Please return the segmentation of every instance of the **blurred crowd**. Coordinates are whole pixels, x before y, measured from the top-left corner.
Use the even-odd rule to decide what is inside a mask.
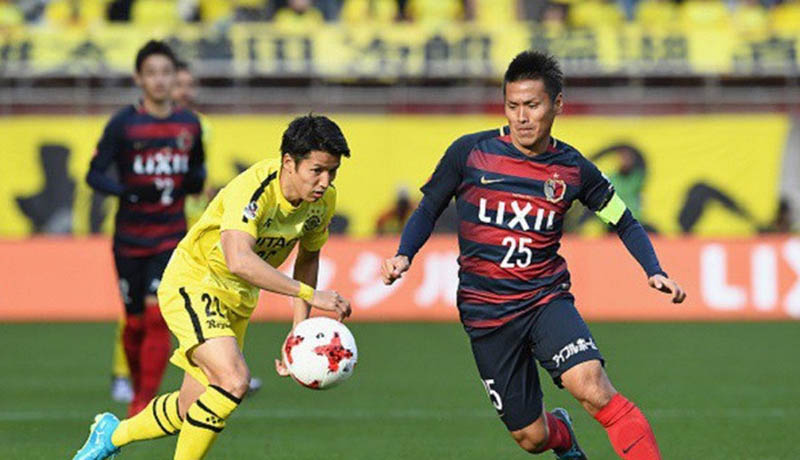
[[[473,0],[0,0],[0,27],[30,24],[48,26],[88,26],[110,22],[126,22],[143,25],[193,23],[215,24],[268,21],[281,24],[312,26],[329,22],[350,24],[403,22],[432,23],[468,22],[489,25],[499,25],[512,21],[525,21],[576,27],[620,26],[626,23],[636,23],[648,28],[670,27],[676,25],[684,27],[734,27],[738,30],[756,30],[760,28],[795,33],[800,29],[800,0]]]

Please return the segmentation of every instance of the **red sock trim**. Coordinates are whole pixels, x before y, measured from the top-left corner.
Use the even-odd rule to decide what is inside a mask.
[[[606,406],[594,415],[594,418],[605,428],[607,428],[625,416],[626,414],[635,409],[636,406],[619,393],[617,393]]]
[[[563,451],[567,450],[572,444],[572,440],[568,429],[565,423],[551,413],[547,412],[545,416],[548,427],[548,440],[543,450],[546,451],[548,450]]]

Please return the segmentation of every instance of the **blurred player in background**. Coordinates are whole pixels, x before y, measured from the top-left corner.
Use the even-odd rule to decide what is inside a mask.
[[[201,123],[204,154],[208,158],[209,154],[210,124],[204,115],[196,111],[196,101],[197,89],[194,77],[186,61],[177,60],[175,65],[176,71],[175,83],[172,87],[171,96],[174,106],[194,111]],[[125,316],[120,319],[116,338],[112,364],[112,375],[111,396],[114,401],[129,403],[133,398],[133,389],[130,379],[130,372],[125,354],[122,337],[125,325]],[[208,203],[212,197],[210,187],[200,193],[185,196],[184,206],[188,229],[198,221]],[[260,380],[256,379],[250,385],[250,392],[257,391],[261,386]]]
[[[185,371],[181,390],[155,397],[146,410],[121,422],[111,413],[98,414],[85,444],[73,460],[100,460],[115,455],[121,447],[135,441],[156,438],[179,433],[174,459],[179,460],[202,459],[247,391],[250,375],[242,353],[243,342],[249,319],[257,303],[260,289],[294,297],[294,325],[307,318],[311,307],[338,313],[340,320],[350,315],[350,303],[334,291],[315,291],[321,249],[328,237],[328,225],[335,210],[336,191],[332,184],[343,156],[349,157],[349,149],[340,128],[327,117],[308,115],[293,120],[282,136],[281,158],[259,162],[232,180],[212,201],[200,220],[181,241],[167,267],[158,294],[163,314],[170,329],[180,342],[170,361]],[[298,248],[293,279],[276,269],[287,258],[297,244]]]
[[[375,229],[376,235],[400,234],[405,224],[410,216],[415,204],[411,199],[408,187],[402,186],[398,188],[395,199],[390,208],[382,212],[376,222]]]
[[[183,61],[178,61],[176,68],[176,82],[172,91],[172,98],[175,105],[181,107],[191,110],[198,116],[203,130],[202,141],[204,146],[204,150],[207,159],[211,157],[209,147],[212,134],[210,122],[206,116],[198,111],[196,105],[197,87],[195,79],[188,64]],[[187,196],[185,204],[185,209],[187,220],[187,225],[189,228],[197,222],[211,199],[213,198],[214,188],[207,187],[203,192],[195,195]]]
[[[209,157],[210,126],[206,116],[196,111],[195,103],[197,91],[195,80],[186,62],[179,60],[175,64],[176,70],[175,83],[172,88],[171,97],[175,106],[195,111],[200,121],[202,129],[202,139],[205,157]],[[125,325],[125,319],[124,314],[119,323],[113,356],[112,369],[112,377],[111,396],[114,401],[129,403],[133,398],[133,389],[129,378],[130,372],[125,355],[124,347],[122,338]],[[185,196],[185,212],[187,223],[187,228],[191,227],[201,216],[211,197],[207,197],[207,190],[202,193]],[[252,381],[250,387],[251,392],[260,388],[260,380],[254,385]]]
[[[551,137],[551,128],[563,105],[563,75],[554,57],[531,51],[520,53],[509,65],[502,84],[507,127],[462,136],[450,146],[422,190],[425,196],[405,227],[397,255],[383,262],[383,280],[389,285],[407,271],[414,256],[430,235],[436,219],[455,195],[459,218],[460,284],[457,298],[461,319],[470,338],[478,370],[489,397],[517,444],[533,454],[553,450],[560,459],[586,459],[578,444],[566,410],[545,411],[535,361],[539,361],[559,387],[566,388],[606,430],[612,446],[621,458],[630,460],[661,459],[653,431],[641,411],[613,387],[603,367],[604,361],[588,328],[575,307],[566,262],[558,253],[563,217],[574,200],[578,200],[616,230],[621,240],[646,272],[650,287],[672,294],[672,302],[682,302],[686,294],[662,270],[648,236],[599,169],[568,144]]]
[[[142,98],[137,104],[128,106],[116,113],[107,124],[90,166],[87,181],[94,190],[120,197],[116,216],[113,249],[120,290],[125,307],[125,319],[121,334],[124,352],[135,392],[129,408],[129,416],[139,412],[154,396],[161,381],[171,347],[169,333],[162,317],[156,296],[162,273],[176,245],[186,233],[184,198],[187,194],[201,192],[205,178],[204,154],[200,121],[192,111],[172,106],[171,92],[176,76],[176,59],[171,49],[163,42],[149,41],[137,54],[135,64],[135,80],[142,90]],[[106,172],[113,164],[118,180],[107,176]],[[115,373],[121,366],[117,360]]]

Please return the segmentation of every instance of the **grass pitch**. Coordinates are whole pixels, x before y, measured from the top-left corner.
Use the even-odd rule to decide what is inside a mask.
[[[359,344],[359,364],[353,379],[330,391],[313,392],[276,376],[271,364],[288,329],[286,324],[252,324],[248,332],[246,355],[254,375],[264,378],[264,389],[239,407],[209,455],[209,459],[446,459],[473,460],[529,458],[509,437],[488,400],[474,366],[466,335],[458,324],[350,324]],[[800,416],[800,323],[710,324],[629,324],[605,323],[590,325],[607,362],[607,369],[616,387],[641,407],[654,427],[665,459],[771,460],[800,458],[800,434],[796,421]],[[2,324],[0,334],[0,459],[69,459],[84,441],[92,416],[103,409],[124,415],[124,406],[110,402],[108,375],[114,324]],[[573,416],[580,441],[591,459],[616,459],[602,428],[577,405],[566,392],[557,390],[545,374],[541,374],[547,407],[565,406]],[[169,459],[176,437],[126,446],[121,459]],[[176,389],[181,375],[171,365],[162,390]]]

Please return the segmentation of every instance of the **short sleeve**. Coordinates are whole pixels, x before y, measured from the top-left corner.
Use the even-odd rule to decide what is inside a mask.
[[[220,225],[220,231],[229,230],[242,230],[257,239],[258,223],[267,212],[267,202],[264,198],[265,190],[271,180],[277,180],[277,173],[272,173],[263,181],[259,181],[253,168],[242,173],[231,181],[221,192],[222,196],[223,213]]]
[[[625,204],[616,193],[613,185],[607,177],[591,162],[585,158],[581,157],[579,161],[581,180],[581,188],[579,196],[579,200],[589,209],[597,214],[600,219],[609,224],[616,224],[620,219],[626,208]]]
[[[313,214],[307,221],[307,225],[313,225],[312,229],[303,235],[300,240],[300,243],[305,250],[311,252],[319,251],[327,241],[329,236],[329,227],[331,219],[335,212],[337,193],[335,187],[330,187],[323,198],[325,201],[325,209],[324,214],[321,218],[321,223],[313,224],[314,218]]]

